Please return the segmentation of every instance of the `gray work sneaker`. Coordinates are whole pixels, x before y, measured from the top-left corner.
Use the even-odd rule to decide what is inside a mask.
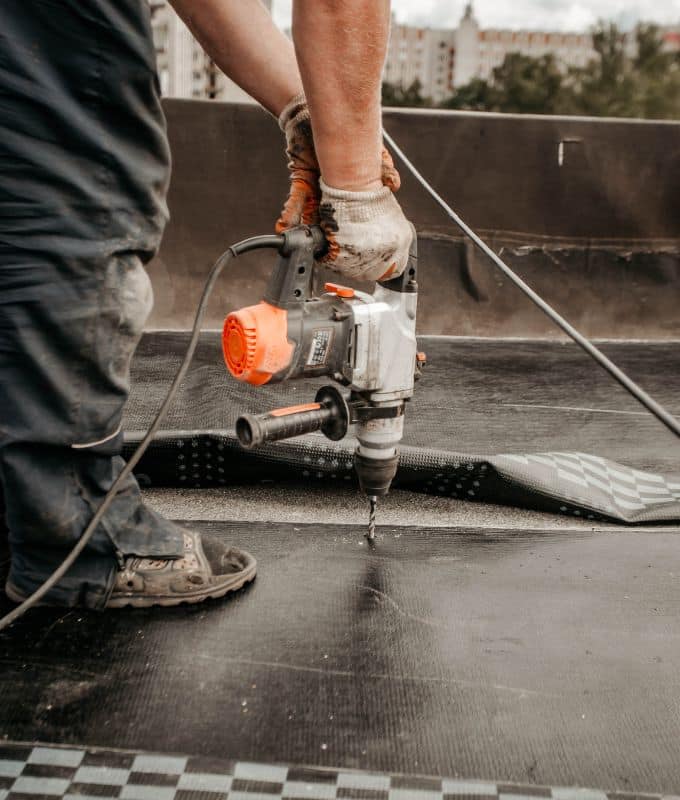
[[[117,573],[112,593],[105,608],[165,606],[175,606],[184,603],[198,603],[210,598],[219,598],[242,587],[256,577],[257,562],[249,553],[223,544],[217,537],[184,530],[184,555],[177,559],[158,559],[134,557],[126,558],[123,570]],[[4,590],[9,599],[17,603],[23,602],[27,596],[7,580]],[[37,605],[51,605],[47,602]]]
[[[219,598],[230,592],[238,590],[255,578],[257,565],[255,559],[249,553],[225,545],[216,537],[184,530],[184,556],[178,559],[126,558],[124,569],[117,574],[113,590],[105,608],[164,606],[174,606],[183,603],[198,603],[210,598]]]

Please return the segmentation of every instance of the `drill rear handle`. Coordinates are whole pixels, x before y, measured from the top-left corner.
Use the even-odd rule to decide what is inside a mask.
[[[265,302],[282,309],[289,309],[302,306],[312,295],[315,258],[321,258],[328,247],[322,229],[317,226],[310,227],[302,226],[290,230],[285,233],[283,246],[263,298]]]

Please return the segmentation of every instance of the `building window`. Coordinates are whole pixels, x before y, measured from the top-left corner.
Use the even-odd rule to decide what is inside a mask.
[[[162,95],[167,95],[170,89],[169,82],[169,70],[166,68],[162,68],[159,74],[159,78],[161,90]]]

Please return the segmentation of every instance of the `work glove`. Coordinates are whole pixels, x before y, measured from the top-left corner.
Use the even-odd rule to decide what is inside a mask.
[[[386,186],[373,190],[356,192],[332,188],[320,179],[321,199],[319,210],[319,222],[328,242],[328,251],[322,263],[345,276],[358,280],[384,280],[401,275],[407,266],[413,231],[391,190]]]
[[[286,137],[286,151],[291,184],[288,197],[276,225],[277,234],[301,224],[313,225],[319,223],[318,210],[320,199],[320,190],[319,186],[320,170],[315,151],[309,111],[304,94],[301,93],[290,100],[279,117],[279,125]],[[383,185],[395,193],[400,187],[400,176],[387,149],[383,147],[381,177]]]
[[[286,138],[286,151],[290,176],[290,187],[288,196],[276,225],[276,232],[281,233],[286,230],[301,224],[310,225],[318,224],[318,210],[320,198],[320,190],[319,186],[320,170],[315,151],[309,111],[304,94],[299,94],[291,99],[282,112],[279,118],[279,125]]]

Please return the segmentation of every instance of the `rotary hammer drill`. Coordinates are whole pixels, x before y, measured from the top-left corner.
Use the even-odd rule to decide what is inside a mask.
[[[357,442],[353,460],[360,485],[370,500],[369,539],[374,538],[376,498],[387,494],[397,470],[406,406],[425,361],[425,355],[417,352],[415,331],[417,298],[417,247],[415,229],[407,267],[401,276],[377,283],[372,294],[328,282],[320,296],[313,295],[315,261],[324,251],[326,244],[321,228],[301,226],[285,233],[276,265],[261,303],[228,314],[222,332],[223,355],[229,371],[238,380],[257,385],[328,375],[344,392],[332,385],[322,387],[310,404],[278,409],[261,415],[243,414],[237,421],[236,432],[242,446],[249,449],[265,443],[284,439],[319,430],[331,440],[341,440],[353,424]]]

